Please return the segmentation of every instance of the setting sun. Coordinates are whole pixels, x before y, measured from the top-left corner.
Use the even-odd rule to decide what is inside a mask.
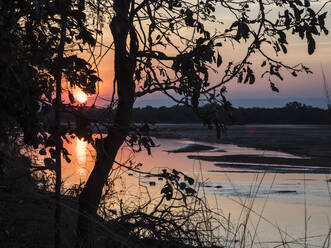
[[[81,103],[85,103],[87,100],[87,95],[83,92],[79,92],[75,95],[77,96],[75,97],[77,100],[78,101]]]

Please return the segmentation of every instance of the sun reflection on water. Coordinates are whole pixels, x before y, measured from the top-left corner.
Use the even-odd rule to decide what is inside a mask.
[[[85,164],[86,162],[86,156],[87,142],[83,140],[77,138],[76,149],[77,157],[77,161],[80,166]]]

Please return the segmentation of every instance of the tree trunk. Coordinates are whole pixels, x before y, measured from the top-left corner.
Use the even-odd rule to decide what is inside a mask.
[[[133,74],[135,69],[135,63],[136,59],[128,53],[126,48],[129,29],[132,24],[129,23],[128,13],[129,13],[130,0],[114,0],[114,9],[116,14],[110,25],[115,45],[115,79],[117,83],[118,104],[115,119],[112,127],[107,136],[100,145],[97,146],[97,157],[95,165],[79,198],[79,216],[77,230],[77,248],[93,247],[93,227],[104,185],[106,182],[118,151],[127,136],[131,120],[135,89],[133,78]]]
[[[67,18],[66,9],[64,6],[61,10],[61,31],[60,42],[58,48],[58,71],[55,77],[56,85],[55,111],[55,126],[56,134],[55,132],[56,144],[56,159],[55,157],[56,165],[56,173],[55,196],[55,202],[54,225],[54,248],[61,248],[61,214],[62,210],[61,203],[61,187],[62,183],[61,162],[61,151],[62,149],[61,134],[57,132],[60,130],[60,123],[61,119],[60,116],[62,101],[61,94],[62,96],[62,80],[63,60],[65,44],[66,33],[67,27]]]

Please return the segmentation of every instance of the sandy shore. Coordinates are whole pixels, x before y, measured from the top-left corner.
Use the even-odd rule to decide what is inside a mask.
[[[222,135],[221,139],[217,139],[215,129],[210,130],[199,124],[159,124],[154,126],[151,135],[160,138],[168,138],[187,139],[196,141],[200,141],[212,143],[229,143],[241,146],[258,148],[268,150],[280,151],[292,154],[303,156],[331,158],[331,125],[238,125],[228,126],[226,132]]]
[[[266,150],[270,150],[283,152],[310,158],[306,159],[288,159],[266,158],[262,159],[257,157],[251,157],[245,156],[237,158],[220,156],[217,158],[202,158],[206,160],[218,162],[233,162],[268,163],[266,164],[276,163],[290,165],[315,166],[331,167],[331,125],[240,125],[228,126],[226,132],[222,135],[221,139],[217,139],[215,130],[210,130],[202,125],[196,124],[159,124],[154,126],[151,135],[160,138],[167,138],[186,139],[200,142],[234,144],[240,146],[251,147]]]

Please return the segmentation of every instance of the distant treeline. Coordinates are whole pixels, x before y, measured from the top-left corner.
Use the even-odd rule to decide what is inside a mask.
[[[231,114],[225,110],[220,112],[222,120],[229,124],[331,124],[331,111],[305,105],[298,102],[291,102],[280,108],[233,108]],[[135,108],[133,114],[133,120],[136,122],[142,122],[146,121],[158,123],[198,123],[202,121],[191,109],[184,106],[161,107],[157,108],[147,106],[143,108]],[[201,114],[211,109],[211,106],[207,105],[200,109]]]
[[[231,112],[223,110],[218,112],[218,118],[227,124],[331,124],[331,110],[327,110],[309,106],[296,102],[291,102],[280,108],[233,108]],[[147,106],[142,108],[135,108],[133,111],[133,122],[166,123],[201,123],[203,120],[196,115],[192,109],[184,106],[158,107]],[[97,108],[83,107],[82,112],[84,116],[91,120],[97,121],[99,120],[106,121],[111,119],[114,114],[114,111],[112,115],[106,108]],[[209,105],[205,105],[198,110],[202,118],[215,109],[215,106]],[[75,115],[68,113],[62,113],[62,119],[64,122],[69,121],[74,121]]]

